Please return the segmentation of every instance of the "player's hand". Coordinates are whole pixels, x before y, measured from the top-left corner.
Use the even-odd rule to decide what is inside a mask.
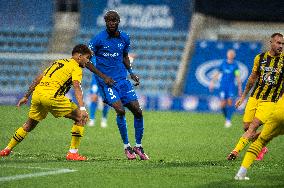
[[[81,110],[81,119],[80,123],[83,125],[85,125],[87,122],[89,118],[89,116],[86,110]]]
[[[246,97],[242,96],[236,101],[235,106],[237,108],[242,104],[245,99],[245,98]]]
[[[138,86],[140,84],[139,77],[138,76],[134,74],[130,74],[131,79],[135,81],[134,86]]]
[[[16,106],[19,107],[22,105],[27,103],[28,102],[28,98],[26,97],[22,97],[24,98],[21,98],[18,102]]]
[[[109,86],[113,86],[115,82],[112,78],[106,76],[104,79],[105,84],[107,84]]]

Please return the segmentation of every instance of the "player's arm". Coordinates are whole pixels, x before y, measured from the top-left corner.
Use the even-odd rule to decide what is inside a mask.
[[[249,78],[245,87],[245,89],[241,97],[245,98],[248,94],[251,89],[254,85],[259,76],[259,73],[257,72],[252,72],[249,77]]]
[[[129,55],[127,52],[124,52],[123,55],[123,62],[130,75],[131,79],[135,81],[135,84],[134,85],[136,86],[140,84],[139,77],[134,73],[130,62]]]
[[[44,75],[45,74],[41,74],[39,75],[34,79],[32,83],[29,87],[28,91],[25,93],[24,97],[19,100],[17,104],[17,107],[19,107],[23,104],[26,104],[28,101],[28,99],[34,90],[35,88],[40,82]]]
[[[252,71],[252,72],[249,77],[245,87],[244,91],[239,99],[236,101],[235,106],[237,108],[241,105],[247,96],[249,92],[254,85],[259,76],[259,70],[258,72],[259,66],[259,55],[255,57],[254,61],[254,65]]]
[[[107,76],[107,75],[104,74],[100,71],[90,62],[89,61],[86,65],[87,70],[88,69],[95,74],[104,80],[104,81],[107,85],[112,86],[115,82],[112,78]]]
[[[104,81],[107,85],[111,86],[116,82],[113,79],[104,74],[95,67],[94,64],[96,64],[96,57],[95,55],[99,48],[100,44],[100,39],[99,41],[97,37],[94,37],[90,42],[88,46],[92,51],[94,55],[92,57],[88,63],[86,65],[87,69],[88,69],[95,74],[104,80]]]
[[[220,74],[218,71],[217,73],[215,73],[210,81],[209,86],[209,91],[212,92],[214,88],[215,82],[217,81]]]
[[[85,125],[88,119],[88,113],[87,113],[83,99],[83,92],[81,87],[81,83],[77,80],[73,80],[72,82],[75,94],[75,97],[77,101],[80,108],[81,114],[81,121],[80,123],[84,125]]]
[[[240,72],[238,68],[237,71],[236,69],[234,73],[237,81],[238,89],[238,94],[240,98],[242,94],[242,84],[240,76]]]

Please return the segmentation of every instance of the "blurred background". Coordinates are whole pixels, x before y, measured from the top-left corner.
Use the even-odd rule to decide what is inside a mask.
[[[270,35],[275,32],[284,32],[284,1],[254,0],[233,0],[229,1],[223,0],[91,0],[1,0],[0,16],[0,105],[14,105],[25,92],[35,76],[50,63],[55,59],[71,57],[71,51],[74,45],[81,43],[88,44],[89,40],[105,27],[103,16],[107,10],[114,9],[118,11],[121,17],[120,29],[129,33],[131,38],[131,53],[135,55],[133,66],[136,73],[140,76],[141,85],[136,88],[140,102],[145,110],[162,110],[220,112],[218,93],[218,87],[213,93],[209,92],[208,86],[211,79],[222,59],[226,58],[227,49],[233,49],[237,52],[236,59],[239,65],[244,88],[247,78],[250,73],[255,55],[268,48]],[[91,72],[84,70],[83,87],[87,98],[91,80]]]

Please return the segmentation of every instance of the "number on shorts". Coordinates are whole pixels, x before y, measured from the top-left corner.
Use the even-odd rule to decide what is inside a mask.
[[[111,99],[113,99],[117,97],[113,94],[113,90],[110,88],[108,88],[108,91],[111,96]]]

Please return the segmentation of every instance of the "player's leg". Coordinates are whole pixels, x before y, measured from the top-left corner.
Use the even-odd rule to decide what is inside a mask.
[[[238,155],[247,145],[253,138],[256,133],[256,131],[258,128],[262,123],[259,119],[255,117],[252,122],[249,126],[248,130],[245,132],[239,140],[234,150],[228,155],[227,159],[230,160],[235,160]]]
[[[234,111],[233,102],[232,98],[228,98],[226,101],[226,106],[225,108],[227,109],[227,113],[225,127],[231,127],[232,125],[231,120],[232,122],[232,116]]]
[[[28,133],[34,129],[39,122],[40,121],[45,118],[48,112],[41,103],[41,100],[39,95],[33,94],[31,102],[31,106],[29,112],[29,117],[27,121],[25,122],[23,126],[19,127],[16,131],[5,149],[0,152],[0,155],[3,156],[8,156],[13,148],[18,144],[26,137]]]
[[[284,102],[282,101],[283,102],[279,101],[281,102],[276,104],[278,105],[276,109],[269,120],[263,125],[263,129],[261,133],[257,139],[251,144],[246,153],[240,168],[238,172],[235,177],[236,180],[242,180],[247,179],[246,176],[247,170],[257,158],[261,152],[264,147],[275,137],[284,133],[284,117],[283,119],[284,107],[283,109]]]
[[[103,128],[107,127],[107,117],[109,110],[109,106],[108,105],[104,103],[103,106],[102,114],[101,125],[102,129]]]
[[[68,160],[85,160],[88,159],[84,156],[79,155],[78,151],[81,141],[82,138],[84,134],[84,127],[86,123],[87,122],[82,121],[81,118],[81,113],[79,109],[80,108],[77,108],[70,113],[64,116],[66,118],[68,118],[74,120],[74,123],[71,129],[71,140],[69,152],[67,153],[66,158]],[[75,104],[72,105],[75,106]]]
[[[78,154],[78,150],[80,145],[81,140],[83,136],[84,131],[84,127],[86,123],[86,120],[82,120],[81,116],[81,112],[76,104],[70,101],[67,97],[63,96],[59,96],[49,101],[52,102],[52,108],[49,110],[51,114],[55,117],[63,117],[74,120],[74,123],[71,129],[71,141],[69,150],[66,156],[67,161],[68,160],[86,160],[86,157],[82,156]]]
[[[118,82],[111,88],[104,83],[99,81],[98,85],[102,95],[103,101],[113,107],[116,113],[116,120],[117,124],[124,146],[124,151],[126,155],[127,158],[131,160],[136,158],[136,156],[131,147],[128,138],[128,133],[126,120],[125,115],[125,109],[122,103],[119,92],[120,84],[120,82]]]
[[[125,115],[125,110],[123,105],[121,101],[119,100],[115,102],[110,105],[115,109],[117,115],[116,119],[117,125],[118,126],[122,141],[123,141],[125,154],[126,156],[129,160],[136,159],[136,156],[129,142],[128,137],[128,133],[126,120]]]
[[[136,143],[134,148],[132,149],[136,152],[135,153],[139,155],[141,160],[147,160],[149,159],[148,155],[144,152],[144,150],[142,146],[142,141],[144,130],[144,120],[141,108],[137,99],[126,104],[125,106],[131,111],[134,116],[134,121],[135,135]]]
[[[97,107],[98,102],[98,98],[97,94],[93,93],[92,93],[90,97],[91,97],[91,102],[89,108],[89,113],[90,111],[89,117],[90,115],[89,120],[89,121],[88,125],[90,126],[94,126],[95,124],[95,115]]]
[[[258,103],[258,101],[254,98],[250,97],[246,105],[246,106],[243,118],[244,129],[246,132],[249,126],[253,120],[257,109]],[[230,153],[227,157],[228,160],[234,160],[237,158],[238,154],[249,142],[250,141],[246,138],[240,137],[235,147],[231,153],[230,151]]]
[[[39,121],[34,120],[30,118],[28,118],[28,119],[23,126],[17,129],[13,136],[8,144],[5,149],[4,149],[0,152],[0,156],[7,156],[11,153],[12,149],[24,139],[27,135],[30,132],[34,129],[39,122]]]
[[[226,95],[225,90],[221,90],[219,96],[220,94],[220,105],[222,106],[220,106],[224,117],[226,120],[227,114],[226,102],[225,95]]]
[[[247,130],[240,139],[235,148],[229,155],[228,158],[228,160],[234,160],[239,152],[241,152],[248,143],[254,139],[257,134],[257,130],[262,124],[266,122],[271,115],[275,108],[275,103],[271,102],[259,102],[257,106],[257,109],[255,113],[255,117],[253,119],[252,124],[251,122]],[[264,148],[264,153],[262,154],[267,153],[267,148]],[[244,117],[244,121],[248,119],[250,119]]]
[[[131,111],[134,116],[134,124],[135,132],[136,146],[133,148],[136,154],[138,154],[142,160],[148,160],[149,158],[144,151],[143,147],[142,146],[142,139],[144,131],[144,121],[141,107],[140,106],[138,100],[138,98],[134,90],[133,86],[130,81],[126,80],[123,84],[124,84],[123,87],[126,88],[121,94],[121,99],[123,104]]]
[[[262,122],[264,122],[268,121],[272,114],[270,113],[273,112],[275,110],[276,104],[277,103],[269,102],[261,102],[259,106],[259,110],[257,111],[255,116],[260,118]],[[256,159],[257,160],[263,160],[265,154],[268,153],[268,148],[265,146],[264,146],[259,153],[259,154]],[[252,140],[255,140],[260,134],[260,132],[256,132],[255,130],[254,136],[253,134]]]

